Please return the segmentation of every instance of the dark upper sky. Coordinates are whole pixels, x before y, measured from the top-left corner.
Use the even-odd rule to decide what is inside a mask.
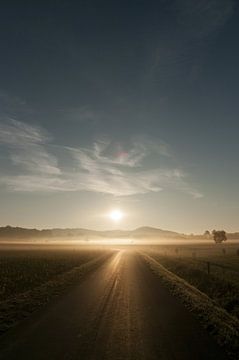
[[[1,210],[1,222],[27,226],[85,226],[101,228],[109,227],[103,216],[108,209],[120,207],[126,214],[121,226],[130,228],[140,225],[153,225],[184,231],[202,231],[206,228],[223,227],[230,230],[237,229],[238,200],[238,135],[239,127],[238,116],[239,50],[238,46],[239,26],[238,9],[234,0],[84,1],[2,1],[0,8],[0,130],[1,164],[0,189],[3,206]]]

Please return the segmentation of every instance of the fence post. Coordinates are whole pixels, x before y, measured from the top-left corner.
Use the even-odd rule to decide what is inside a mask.
[[[209,276],[210,274],[210,262],[207,262],[207,272]]]
[[[226,267],[222,266],[223,276],[225,275],[225,268]]]

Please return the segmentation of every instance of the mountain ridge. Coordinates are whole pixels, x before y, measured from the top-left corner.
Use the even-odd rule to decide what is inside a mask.
[[[38,230],[40,229],[29,228],[15,227],[7,225],[8,226],[0,227],[0,238],[21,238],[25,237],[27,238],[32,237],[37,238],[48,237],[52,238],[57,237],[85,237],[89,236],[98,237],[105,237],[109,238],[116,237],[141,237],[148,236],[152,237],[156,236],[165,237],[181,237],[185,235],[175,232],[161,229],[148,226],[144,226],[131,230],[123,230],[119,229],[113,230],[94,230],[82,228],[58,228],[46,229]]]
[[[208,238],[203,234],[185,234],[173,231],[147,226],[142,226],[132,230],[123,230],[119,229],[111,230],[94,230],[82,228],[63,228],[41,229],[42,230],[31,228],[15,227],[9,225],[0,227],[0,240],[5,239],[49,239],[56,240],[57,238],[62,239],[85,240],[89,240],[92,238],[98,239],[105,238],[111,239],[112,238],[133,238],[131,239],[150,238],[158,239],[162,238],[197,239],[203,239]],[[227,239],[239,239],[239,232],[232,233],[227,233]]]

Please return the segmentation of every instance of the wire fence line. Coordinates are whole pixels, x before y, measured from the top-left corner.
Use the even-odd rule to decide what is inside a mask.
[[[196,259],[197,262],[200,263],[205,264],[208,275],[210,275],[214,267],[221,269],[224,274],[226,271],[230,271],[239,274],[239,270],[236,269],[226,265],[220,264],[210,261]]]
[[[199,253],[206,249],[190,248],[184,249],[177,247],[173,249],[165,249],[161,252],[163,256],[170,257],[175,257],[183,262],[187,259],[193,261],[192,265],[199,265],[199,267],[209,275],[218,274],[218,269],[221,274],[224,275],[231,273],[235,275],[239,274],[239,256],[238,259],[238,269],[229,265],[216,262],[213,260],[207,259],[203,259],[203,255]],[[227,257],[226,251],[222,248],[221,255]],[[234,255],[239,255],[238,249]]]

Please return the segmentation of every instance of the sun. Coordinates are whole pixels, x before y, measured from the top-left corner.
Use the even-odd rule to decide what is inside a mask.
[[[119,222],[121,219],[122,221],[122,219],[124,215],[122,211],[118,209],[114,209],[116,210],[112,210],[109,214],[110,219],[114,221],[115,222]]]

